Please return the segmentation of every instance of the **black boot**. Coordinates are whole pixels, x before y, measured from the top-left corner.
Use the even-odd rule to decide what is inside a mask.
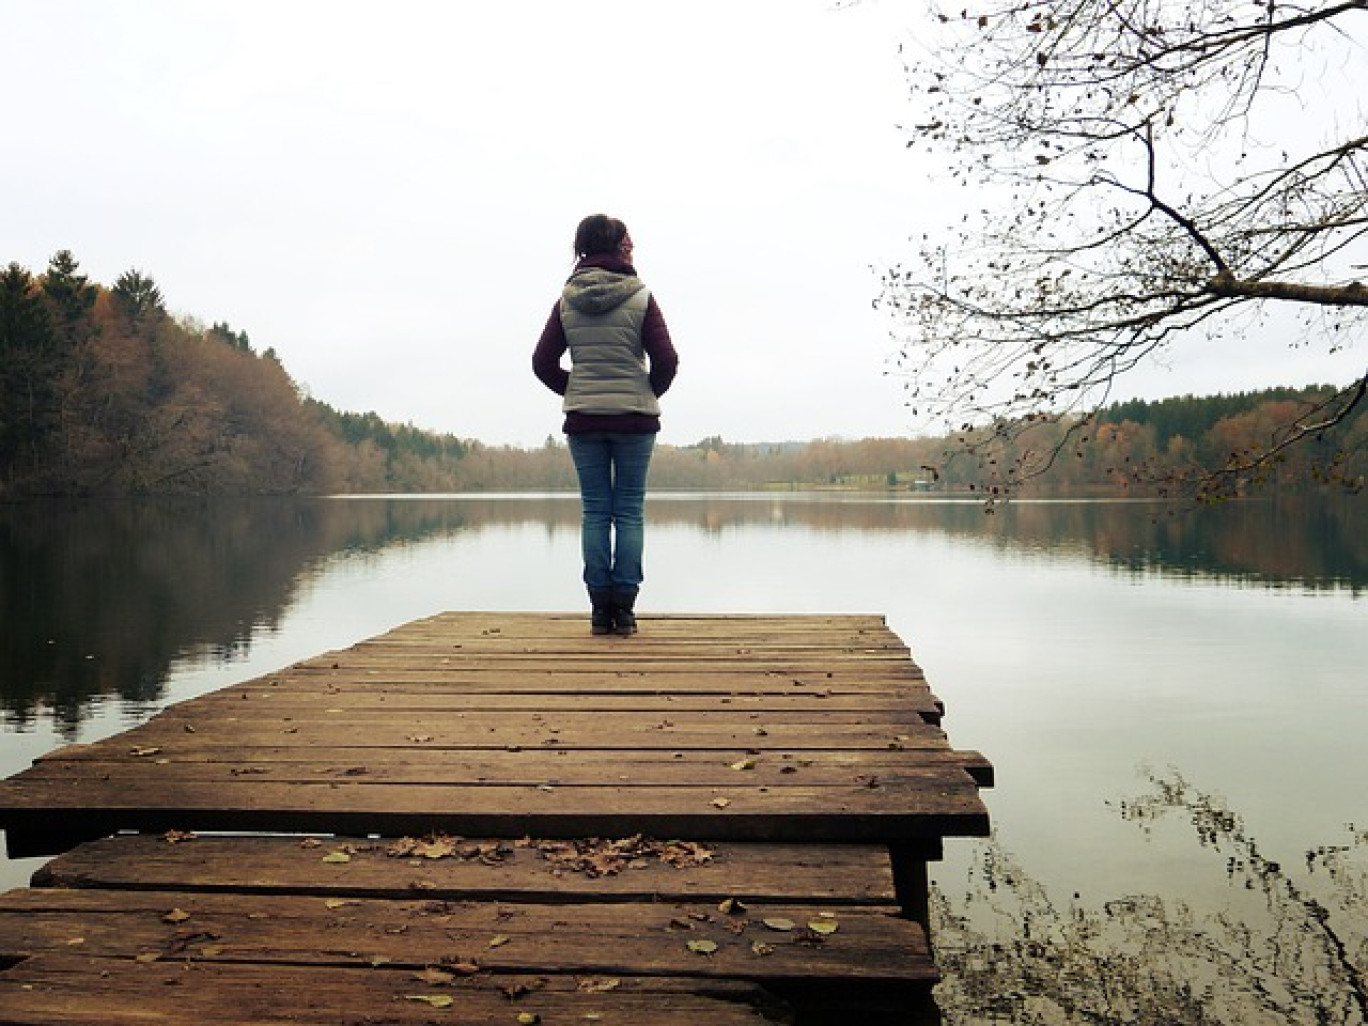
[[[614,593],[607,589],[601,589],[589,588],[589,594],[591,605],[591,632],[595,635],[606,635],[612,632],[614,628]]]
[[[637,632],[637,624],[634,612],[634,604],[637,594],[636,588],[629,591],[621,590],[615,590],[612,595],[612,615],[614,632],[620,636],[628,636]]]

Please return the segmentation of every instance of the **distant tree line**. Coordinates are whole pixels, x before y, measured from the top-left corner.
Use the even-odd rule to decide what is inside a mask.
[[[1117,403],[1086,417],[1025,418],[1024,423],[998,424],[962,434],[955,449],[963,465],[949,480],[969,483],[991,495],[1085,490],[1192,497],[1205,502],[1262,491],[1299,492],[1328,488],[1358,494],[1368,482],[1368,411],[1361,408],[1327,422],[1323,412],[1345,390],[1332,384],[1298,388],[1278,388],[1222,395]]]
[[[498,446],[385,421],[375,413],[342,412],[302,393],[271,348],[258,354],[247,334],[222,321],[206,327],[192,319],[171,317],[155,280],[133,268],[108,288],[88,280],[69,251],[60,251],[38,276],[14,262],[0,271],[0,500],[42,495],[87,496],[154,494],[292,494],[573,489],[575,476],[563,439],[553,436],[534,449]],[[688,446],[659,445],[651,471],[656,488],[725,489],[813,487],[1011,493],[1147,494],[1210,479],[1228,465],[1248,466],[1250,453],[1277,452],[1254,473],[1221,476],[1222,488],[1302,490],[1329,485],[1358,491],[1368,476],[1368,413],[1318,431],[1313,444],[1278,452],[1278,431],[1313,416],[1334,386],[1115,404],[1080,429],[1066,418],[977,429],[984,444],[964,447],[961,438],[883,438],[732,444],[715,435]]]
[[[133,268],[108,287],[91,282],[68,250],[54,254],[46,270],[37,276],[15,262],[0,270],[0,498],[50,495],[214,494],[274,494],[449,488],[468,442],[382,421],[376,414],[341,413],[304,395],[271,349],[257,354],[248,335],[221,321],[208,326],[169,315],[161,291],[151,277]]]

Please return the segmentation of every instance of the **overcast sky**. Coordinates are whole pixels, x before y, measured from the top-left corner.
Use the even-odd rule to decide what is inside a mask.
[[[891,325],[873,310],[878,268],[913,255],[912,239],[955,197],[909,149],[897,125],[912,122],[897,45],[917,30],[921,3],[870,1],[842,10],[823,0],[503,0],[377,3],[234,0],[0,0],[0,258],[40,272],[57,249],[70,248],[90,277],[107,285],[131,267],[155,278],[172,313],[245,330],[258,350],[274,348],[299,383],[332,406],[495,443],[534,445],[560,429],[559,401],[530,374],[530,352],[571,264],[570,243],[579,218],[601,210],[629,223],[640,273],[659,300],[681,356],[680,376],[665,403],[663,441],[686,445],[708,435],[750,441],[907,434],[915,429],[893,371]],[[1274,345],[1260,355],[1195,349],[1182,361],[1135,379],[1130,390],[1148,397],[1291,384],[1353,374]]]

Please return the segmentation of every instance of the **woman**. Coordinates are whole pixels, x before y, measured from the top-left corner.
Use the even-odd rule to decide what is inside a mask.
[[[637,276],[632,261],[633,243],[624,223],[598,213],[580,222],[574,240],[576,265],[548,319],[533,356],[533,371],[548,388],[563,396],[564,426],[581,490],[583,575],[591,603],[591,630],[596,634],[629,635],[636,631],[635,600],[643,578],[644,506],[646,479],[655,437],[660,428],[658,399],[672,383],[679,362],[657,302]],[[559,362],[568,349],[572,368],[567,372]]]

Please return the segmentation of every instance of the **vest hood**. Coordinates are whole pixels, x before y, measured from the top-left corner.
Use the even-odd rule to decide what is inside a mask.
[[[562,298],[573,308],[581,313],[593,315],[603,314],[619,306],[645,287],[641,280],[634,275],[595,267],[589,267],[576,271],[567,282],[562,291]]]

